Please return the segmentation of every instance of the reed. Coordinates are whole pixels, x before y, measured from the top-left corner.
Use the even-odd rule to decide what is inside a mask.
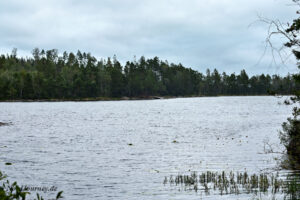
[[[254,194],[258,196],[264,196],[268,195],[274,197],[278,194],[279,195],[284,195],[284,199],[289,199],[291,200],[300,199],[300,180],[299,175],[295,176],[288,176],[285,180],[283,177],[279,177],[279,173],[275,173],[268,174],[264,173],[258,174],[249,174],[246,172],[241,173],[239,172],[235,173],[232,171],[228,173],[224,171],[220,173],[221,172],[214,172],[208,171],[198,174],[195,172],[191,172],[189,175],[185,174],[172,175],[169,177],[165,177],[164,184],[168,183],[172,186],[176,185],[177,186],[186,188],[183,190],[193,190],[197,193],[198,191],[203,192],[208,195],[212,192],[218,193],[221,195],[227,195],[231,194],[238,195],[243,193],[246,194]]]

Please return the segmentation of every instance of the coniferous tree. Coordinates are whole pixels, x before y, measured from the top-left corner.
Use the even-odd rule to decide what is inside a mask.
[[[166,61],[161,61],[157,56],[149,60],[142,56],[138,61],[126,62],[124,68],[114,55],[112,59],[102,60],[98,60],[89,53],[81,52],[78,50],[76,54],[65,52],[60,56],[55,49],[45,51],[37,48],[32,50],[32,58],[18,58],[16,54],[16,50],[10,55],[0,55],[0,99],[4,100],[49,99],[75,99],[105,97],[119,97],[126,96],[131,97],[166,96],[200,96],[233,95],[252,95],[283,94],[290,94],[298,87],[295,82],[292,76],[281,77],[277,75],[272,76],[266,75],[261,75],[249,77],[244,69],[239,75],[232,74],[219,73],[217,69],[211,71],[207,68],[206,75],[189,68],[187,68],[180,64],[170,64]]]

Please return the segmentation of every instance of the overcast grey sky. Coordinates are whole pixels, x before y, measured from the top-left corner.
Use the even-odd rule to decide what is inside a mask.
[[[83,1],[77,0],[23,0],[0,0],[0,53],[10,53],[13,47],[18,48],[18,56],[29,56],[32,49],[36,47],[47,49],[57,48],[61,54],[64,50],[76,52],[79,50],[91,53],[98,58],[112,57],[115,53],[120,61],[133,60],[134,54],[138,58],[143,55],[147,58],[155,56],[173,63],[181,63],[185,66],[204,72],[208,68],[216,68],[221,71],[240,73],[241,68],[252,74],[268,73],[273,74],[277,73],[284,74],[297,71],[293,60],[288,61],[285,66],[280,64],[276,65],[272,64],[272,58],[269,50],[259,63],[264,51],[267,26],[261,22],[248,26],[258,19],[257,14],[272,19],[279,19],[284,22],[291,21],[295,16],[296,7],[290,5],[292,0],[87,0]]]

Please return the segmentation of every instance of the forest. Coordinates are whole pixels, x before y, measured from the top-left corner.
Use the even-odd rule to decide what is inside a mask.
[[[230,95],[288,95],[299,89],[292,75],[288,75],[284,77],[277,75],[267,75],[263,74],[250,77],[243,69],[239,74],[231,73],[233,74],[220,73],[215,69],[213,70],[207,69],[205,74],[201,73],[190,68],[185,67],[181,64],[169,64],[168,61],[163,61],[156,57],[149,59],[143,57],[129,61],[127,61],[123,67],[116,57],[98,60],[89,53],[83,53],[78,50],[77,54],[64,52],[60,56],[57,49],[47,50],[42,50],[36,48],[32,50],[32,57],[17,57],[17,49],[13,49],[10,54],[0,56],[0,100],[28,100],[51,99],[65,99],[67,100],[89,98],[106,97],[110,98],[131,97],[168,96],[207,96]]]

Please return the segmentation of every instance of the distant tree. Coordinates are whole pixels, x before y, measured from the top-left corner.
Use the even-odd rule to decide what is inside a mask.
[[[18,57],[17,56],[17,48],[13,48],[11,53],[11,57],[14,58]]]
[[[243,95],[248,95],[249,93],[249,78],[245,70],[242,70],[240,73],[239,77],[238,75],[238,81],[239,93]]]
[[[32,54],[35,61],[38,62],[40,59],[40,52],[39,48],[35,48],[32,50]]]
[[[181,64],[170,64],[166,61],[162,61],[157,57],[150,59],[146,59],[143,55],[138,61],[126,62],[124,68],[115,56],[106,60],[102,59],[98,61],[94,56],[89,53],[77,51],[76,56],[73,52],[67,53],[66,51],[59,55],[57,50],[54,49],[45,51],[36,48],[32,50],[32,58],[20,58],[10,55],[0,55],[0,99],[50,99],[54,98],[63,99],[71,99],[101,97],[119,97],[123,96],[136,97],[163,95],[173,96],[224,95],[267,94],[267,91],[274,90],[279,94],[290,94],[296,87],[293,77],[289,75],[285,77],[264,75],[260,75],[249,77],[243,69],[239,75],[232,74],[220,73],[215,69],[211,72],[208,68],[205,75],[190,68],[186,68]]]

